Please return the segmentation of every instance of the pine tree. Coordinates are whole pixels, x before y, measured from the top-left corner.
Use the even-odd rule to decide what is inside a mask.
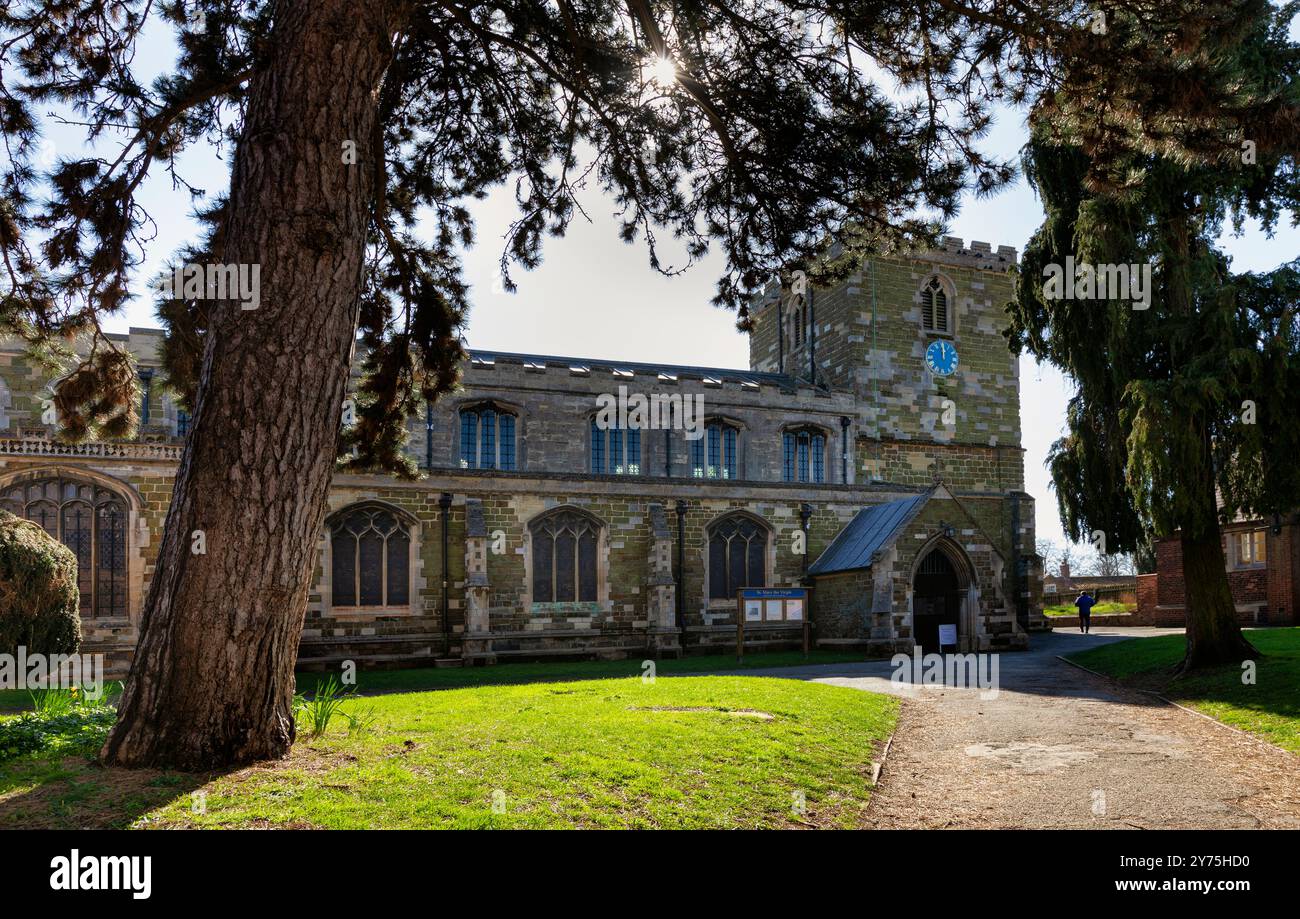
[[[411,472],[400,454],[407,414],[451,387],[464,354],[459,334],[469,299],[457,252],[474,238],[468,203],[509,182],[519,207],[501,267],[537,265],[544,236],[561,234],[577,211],[576,190],[595,183],[620,204],[623,239],[644,241],[653,268],[668,272],[655,243],[665,232],[681,242],[691,260],[718,246],[727,264],[715,302],[740,310],[774,276],[814,265],[826,280],[859,264],[865,247],[933,238],[937,228],[916,214],[952,215],[962,189],[996,190],[1014,170],[977,152],[994,99],[1025,100],[1056,82],[1062,61],[1081,68],[1111,41],[1086,4],[1056,0],[1021,5],[985,0],[832,0],[813,3],[628,0],[624,3],[510,0],[14,0],[0,8],[0,122],[9,159],[0,206],[0,328],[43,348],[78,337],[90,344],[55,399],[69,437],[122,436],[134,425],[131,358],[100,332],[100,322],[130,299],[130,276],[152,239],[152,224],[136,197],[145,176],[164,170],[193,195],[211,232],[177,262],[260,269],[260,306],[182,288],[162,303],[169,379],[194,410],[143,616],[136,659],[104,757],[109,763],[203,768],[283,755],[292,741],[293,667],[334,458],[341,450],[349,467]],[[1169,43],[1229,22],[1242,1],[1120,2]],[[206,142],[231,154],[230,190],[212,200],[186,183],[179,154]],[[134,67],[143,33],[161,8],[182,47],[176,67],[146,85]],[[46,176],[35,165],[45,109],[85,127],[88,148],[60,159]],[[1221,102],[1208,91],[1126,100],[1137,120],[1188,115]],[[341,434],[338,425],[359,329],[365,355],[357,426]],[[1167,53],[1160,42],[1129,49],[1134,71]],[[901,81],[909,96],[897,102],[876,85],[878,74]],[[817,263],[828,238],[844,244],[839,259]],[[202,530],[207,552],[190,551]]]

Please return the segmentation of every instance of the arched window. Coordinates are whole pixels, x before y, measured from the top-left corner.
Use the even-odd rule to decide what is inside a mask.
[[[761,524],[744,514],[733,514],[718,520],[708,528],[709,599],[714,600],[734,600],[737,590],[744,587],[766,587],[765,569],[768,532]]]
[[[792,341],[794,347],[798,347],[802,344],[803,338],[803,325],[801,321],[801,315],[800,310],[797,306],[791,313],[790,324],[792,328]]]
[[[783,480],[789,482],[813,483],[820,484],[825,482],[826,437],[824,433],[817,429],[787,430],[783,435]]]
[[[588,515],[569,509],[560,509],[541,516],[529,525],[532,557],[532,601],[536,603],[565,602],[596,602],[598,590],[598,561],[597,552],[600,524]]]
[[[930,278],[921,291],[921,301],[923,328],[928,331],[947,333],[951,332],[948,294],[938,276]]]
[[[383,507],[364,505],[343,510],[333,518],[329,526],[330,536],[332,607],[404,607],[410,604],[410,554],[411,538],[407,524],[391,511]]]
[[[515,415],[492,404],[484,404],[460,411],[460,464],[461,468],[515,470],[517,465],[516,436],[516,420]]]
[[[615,425],[603,426],[594,416],[590,424],[591,447],[590,456],[591,472],[595,474],[636,475],[641,474],[641,432],[639,428],[622,429]]]
[[[721,421],[711,421],[706,423],[703,437],[689,442],[690,446],[693,476],[697,478],[716,478],[733,480],[737,478],[739,432],[737,426]]]
[[[36,523],[67,546],[77,557],[81,616],[124,616],[128,615],[127,596],[128,506],[120,495],[98,484],[59,475],[12,485],[0,496],[0,506],[14,514]]]

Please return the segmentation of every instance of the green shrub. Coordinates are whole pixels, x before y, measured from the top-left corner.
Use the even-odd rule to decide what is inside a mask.
[[[38,526],[4,511],[0,511],[0,653],[15,654],[18,646],[25,646],[29,653],[70,654],[77,651],[81,640],[77,560],[73,552]]]
[[[0,763],[29,753],[46,752],[67,755],[95,753],[101,748],[116,717],[116,711],[111,706],[79,706],[64,714],[43,714],[35,712],[25,712],[14,717],[0,718]]]

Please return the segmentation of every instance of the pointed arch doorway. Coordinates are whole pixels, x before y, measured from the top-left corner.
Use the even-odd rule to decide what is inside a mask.
[[[924,652],[939,652],[940,625],[951,625],[957,628],[959,645],[964,645],[967,638],[963,614],[963,603],[969,584],[965,566],[957,559],[953,559],[953,550],[941,543],[932,547],[921,558],[913,577],[912,605],[913,635],[916,645]]]

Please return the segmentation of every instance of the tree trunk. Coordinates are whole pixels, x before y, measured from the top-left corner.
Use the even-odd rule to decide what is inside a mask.
[[[1228,579],[1221,527],[1218,520],[1210,438],[1207,429],[1199,416],[1194,416],[1193,424],[1201,444],[1196,468],[1189,469],[1189,500],[1199,502],[1200,510],[1189,519],[1202,521],[1201,525],[1185,527],[1180,534],[1184,575],[1186,618],[1186,654],[1179,670],[1186,671],[1257,658],[1259,653],[1242,635]]]
[[[1210,427],[1204,411],[1193,408],[1188,412],[1186,437],[1190,447],[1182,455],[1186,475],[1182,484],[1180,534],[1184,572],[1186,620],[1186,655],[1179,668],[1181,672],[1259,657],[1256,649],[1244,638],[1239,625],[1227,575],[1217,503],[1216,483]],[[1191,316],[1195,308],[1189,276],[1193,237],[1187,210],[1180,210],[1169,222],[1167,240],[1170,252],[1167,282],[1171,311],[1184,317]],[[1187,347],[1176,337],[1172,351],[1175,373],[1184,372],[1188,364]]]
[[[1244,660],[1258,658],[1258,652],[1244,637],[1240,628],[1226,575],[1225,558],[1217,525],[1214,532],[1197,537],[1184,534],[1181,539],[1184,572],[1187,625],[1186,638],[1186,656],[1180,668],[1184,671],[1230,663],[1240,664]]]
[[[376,95],[392,53],[386,5],[375,0],[285,0],[279,6],[263,67],[252,78],[243,128],[236,151],[220,263],[260,266],[260,306],[246,310],[236,301],[215,301],[200,374],[193,426],[183,453],[143,619],[142,633],[117,720],[101,754],[108,764],[203,769],[284,756],[293,742],[294,667],[331,477],[356,328],[366,234],[374,195],[373,163],[368,166],[377,117]],[[342,154],[345,141],[356,141],[355,165],[347,165]],[[202,531],[206,552],[196,554],[196,531]]]

